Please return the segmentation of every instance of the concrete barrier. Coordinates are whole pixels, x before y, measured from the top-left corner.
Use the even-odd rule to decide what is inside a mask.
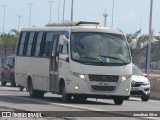
[[[159,99],[160,101],[160,80],[158,79],[150,79],[151,90],[150,97],[155,99]]]

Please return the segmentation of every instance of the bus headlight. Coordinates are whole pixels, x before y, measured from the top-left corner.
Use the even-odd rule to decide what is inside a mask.
[[[126,80],[127,79],[126,76],[122,76],[122,78],[121,76],[122,82]]]
[[[72,72],[71,74],[81,79],[85,80],[85,75],[78,73]]]
[[[127,79],[131,77],[131,75],[125,75],[121,76],[121,81],[123,82],[127,80]]]

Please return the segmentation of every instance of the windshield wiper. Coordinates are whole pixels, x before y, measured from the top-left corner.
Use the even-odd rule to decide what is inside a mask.
[[[123,59],[111,56],[102,56],[100,57],[104,57],[108,58],[106,57],[117,60],[121,60],[124,64],[129,64],[123,60]]]
[[[83,59],[83,58],[93,60],[97,60],[104,65],[104,64],[101,60],[97,58],[87,57],[79,57]]]

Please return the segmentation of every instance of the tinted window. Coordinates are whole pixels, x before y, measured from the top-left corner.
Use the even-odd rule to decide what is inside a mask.
[[[65,43],[62,48],[62,54],[68,54],[68,45],[69,44]]]
[[[57,51],[55,50],[57,50],[58,42],[59,37],[58,36],[54,37],[53,47],[52,54],[54,56],[55,56]]]
[[[46,38],[44,46],[43,57],[49,57],[51,55],[53,43],[53,32],[48,32],[46,36]]]
[[[12,66],[14,65],[14,58],[13,57],[9,57],[9,63],[8,64]]]
[[[10,60],[9,57],[7,57],[4,63],[6,65],[8,65]]]
[[[22,55],[23,55],[23,50],[26,36],[26,32],[23,32],[21,37],[20,42],[19,53],[17,54]]]
[[[34,56],[39,56],[40,50],[41,45],[43,37],[43,32],[39,32],[37,36],[36,43],[35,42],[35,47]]]
[[[34,35],[36,33],[32,32],[29,34],[28,46],[27,44],[27,46],[26,55],[29,56],[31,55],[31,51],[33,43]]]

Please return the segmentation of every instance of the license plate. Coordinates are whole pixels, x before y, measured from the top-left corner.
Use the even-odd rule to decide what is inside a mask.
[[[132,91],[139,91],[139,89],[137,88],[131,88]]]

